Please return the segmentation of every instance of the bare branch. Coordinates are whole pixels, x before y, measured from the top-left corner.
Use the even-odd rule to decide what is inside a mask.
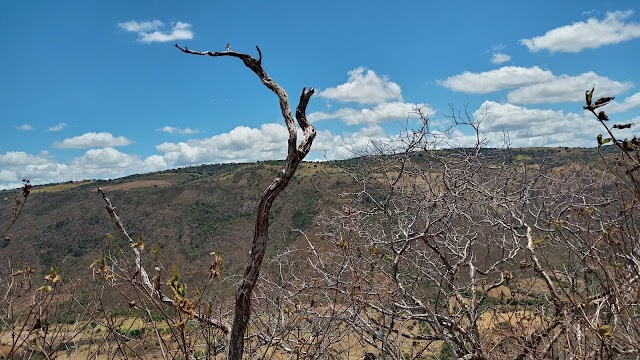
[[[255,224],[253,242],[249,261],[244,273],[242,282],[237,290],[233,325],[229,341],[228,358],[240,360],[243,354],[244,337],[248,326],[251,313],[251,299],[253,290],[259,277],[260,268],[266,251],[269,235],[269,216],[272,205],[277,196],[285,189],[293,176],[298,166],[308,153],[316,134],[315,129],[306,118],[306,107],[315,90],[303,88],[296,111],[296,119],[303,132],[303,139],[297,148],[297,128],[290,107],[288,96],[285,90],[266,73],[262,67],[262,54],[258,46],[259,59],[257,60],[250,55],[233,51],[219,52],[199,52],[180,47],[177,43],[175,47],[188,54],[201,55],[208,55],[213,57],[226,56],[237,57],[258,76],[264,85],[277,95],[280,107],[289,135],[287,156],[284,167],[264,192],[258,205]]]
[[[163,303],[174,307],[179,310],[181,310],[174,300],[164,294],[159,286],[152,283],[146,270],[142,265],[141,254],[137,246],[135,246],[136,242],[130,237],[123,224],[116,212],[116,208],[112,204],[110,200],[103,189],[99,187],[97,189],[105,203],[105,208],[113,221],[125,238],[129,243],[130,247],[134,253],[134,257],[136,268],[139,273],[142,280],[142,284],[147,293],[161,301]],[[229,329],[227,325],[217,322],[213,319],[196,311],[193,316],[201,322],[206,323],[219,329],[224,333],[228,333]]]

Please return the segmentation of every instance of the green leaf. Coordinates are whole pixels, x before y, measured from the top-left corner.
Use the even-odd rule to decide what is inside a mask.
[[[610,326],[608,325],[603,325],[597,330],[598,334],[604,337],[611,337],[612,335],[612,330]]]

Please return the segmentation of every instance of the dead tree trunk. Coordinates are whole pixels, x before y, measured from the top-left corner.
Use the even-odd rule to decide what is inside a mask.
[[[241,283],[237,291],[234,318],[228,345],[228,360],[238,360],[242,359],[244,343],[244,336],[247,330],[251,313],[251,300],[252,292],[258,279],[260,269],[265,253],[269,236],[269,214],[274,201],[277,197],[288,185],[298,166],[309,152],[316,134],[315,129],[308,121],[306,117],[306,107],[315,90],[303,88],[297,108],[294,120],[290,107],[287,93],[278,83],[271,79],[261,66],[262,55],[259,47],[256,47],[260,58],[256,59],[249,55],[233,51],[215,52],[206,51],[199,52],[180,47],[176,44],[177,48],[186,53],[195,55],[224,56],[230,56],[238,58],[259,77],[263,84],[278,96],[280,108],[289,133],[287,158],[284,167],[274,179],[262,195],[257,210],[252,247],[249,260]],[[297,131],[296,120],[304,134],[300,145],[296,146],[297,142]]]

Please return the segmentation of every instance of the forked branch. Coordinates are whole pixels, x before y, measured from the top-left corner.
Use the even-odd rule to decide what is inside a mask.
[[[257,75],[265,86],[277,95],[282,115],[286,124],[289,135],[287,149],[287,156],[284,167],[276,176],[261,196],[257,209],[252,248],[249,261],[245,270],[242,281],[236,293],[235,315],[228,346],[228,359],[238,360],[242,359],[244,343],[244,336],[247,330],[251,313],[251,296],[259,276],[260,267],[265,255],[269,234],[269,218],[270,210],[275,199],[286,187],[292,178],[298,166],[310,151],[312,143],[316,135],[315,129],[306,117],[306,109],[310,99],[314,92],[312,88],[303,88],[296,111],[295,121],[291,111],[288,96],[285,90],[266,73],[262,67],[262,55],[260,48],[256,46],[259,56],[258,60],[248,54],[233,51],[213,52],[209,51],[199,52],[175,44],[175,47],[188,54],[199,55],[206,55],[214,57],[229,56],[241,59],[247,67]],[[303,133],[303,139],[297,146],[297,133],[296,120]]]

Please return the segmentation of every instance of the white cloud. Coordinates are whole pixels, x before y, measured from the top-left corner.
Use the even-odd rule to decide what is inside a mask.
[[[167,142],[156,146],[158,153],[144,158],[134,154],[123,153],[111,147],[106,147],[87,150],[84,154],[65,163],[59,163],[52,160],[51,155],[45,152],[34,156],[23,152],[8,152],[0,155],[0,189],[19,187],[21,178],[29,178],[36,184],[95,178],[115,178],[132,174],[163,170],[178,166],[225,162],[247,162],[261,160],[285,158],[288,133],[285,126],[280,124],[264,124],[259,128],[237,127],[230,132],[203,139],[195,139],[182,142]],[[500,146],[506,131],[512,146],[594,146],[596,135],[603,131],[591,114],[578,114],[546,109],[527,108],[522,106],[485,101],[473,115],[479,118],[486,115],[480,129],[484,137],[491,141],[490,146]],[[388,135],[379,124],[362,122],[369,125],[352,132],[337,134],[327,130],[318,130],[308,160],[325,160],[343,159],[361,154],[370,148],[371,141],[393,144],[398,138],[397,134]],[[454,138],[449,141],[450,146],[471,146],[475,138],[456,128],[452,133]],[[433,128],[446,128],[449,124],[433,121]],[[637,95],[626,98],[623,104],[636,103]],[[626,135],[620,131],[621,138]]]
[[[284,125],[276,124],[264,124],[259,129],[240,126],[227,133],[214,136],[210,138],[174,143],[169,142],[161,144],[156,147],[159,152],[163,154],[160,158],[170,167],[208,163],[247,162],[274,159],[284,159],[286,155],[286,144],[288,137],[288,133]],[[386,140],[391,139],[379,125],[374,124],[359,129],[355,132],[340,134],[334,134],[327,130],[318,130],[308,160],[332,160],[348,158],[361,153],[370,145],[372,140]]]
[[[106,132],[94,133],[96,132],[91,132],[78,136],[65,139],[61,142],[55,142],[53,146],[60,149],[65,148],[71,148],[75,149],[90,148],[107,147],[124,146],[132,144],[132,141],[123,136],[115,137],[111,134]]]
[[[203,139],[194,139],[183,142],[166,142],[155,147],[159,153],[143,159],[139,155],[123,153],[111,147],[106,147],[87,150],[83,155],[64,163],[58,163],[46,152],[39,155],[32,155],[22,152],[10,152],[0,155],[0,189],[20,187],[20,178],[30,178],[33,184],[39,184],[98,178],[115,178],[132,174],[163,170],[172,167],[210,163],[248,162],[272,159],[282,159],[286,158],[288,131],[284,125],[272,123],[265,124],[258,128],[239,126],[229,132]],[[370,145],[371,140],[386,140],[391,139],[379,125],[374,124],[360,129],[354,132],[337,135],[327,130],[318,130],[308,160],[343,159],[359,154]]]
[[[173,133],[178,133],[183,135],[187,135],[199,133],[201,131],[200,130],[188,128],[183,128],[185,129],[169,126],[165,126],[162,128],[157,130],[172,134]]]
[[[622,82],[611,80],[605,77],[600,76],[593,72],[588,72],[575,76],[564,75],[556,76],[551,80],[543,83],[534,84],[517,89],[510,92],[507,97],[509,102],[516,103],[548,103],[571,102],[584,102],[584,91],[588,89],[595,83],[599,93],[608,96],[617,95],[626,91],[633,87],[632,82]]]
[[[0,170],[0,183],[7,182],[17,182],[17,175],[15,171],[7,170]]]
[[[117,24],[119,27],[127,31],[138,33],[138,41],[145,43],[158,42],[166,42],[178,40],[187,40],[192,39],[194,35],[191,29],[191,24],[178,21],[173,26],[168,32],[162,30],[165,26],[161,21],[157,20],[142,22],[132,21]]]
[[[545,82],[554,79],[554,75],[551,71],[541,69],[536,66],[529,68],[514,66],[505,66],[498,69],[479,73],[474,73],[466,71],[464,73],[450,77],[445,80],[438,81],[439,84],[455,91],[476,94],[480,94],[492,92],[508,88],[513,88]]]
[[[500,146],[506,134],[510,141],[510,145],[516,147],[559,147],[570,146],[591,147],[595,146],[595,137],[604,130],[591,114],[566,113],[562,111],[543,109],[529,108],[506,103],[502,104],[491,101],[485,101],[473,115],[479,119],[485,117],[479,129],[484,137],[491,141],[490,146]],[[472,136],[458,134],[458,141],[465,146],[472,145],[474,140]]]
[[[119,23],[118,26],[127,31],[133,32],[144,33],[154,31],[160,29],[165,25],[159,20],[147,21],[139,22],[131,20],[133,21],[128,21],[123,23]]]
[[[424,105],[402,102],[401,89],[399,85],[391,81],[386,77],[380,77],[374,71],[359,67],[349,72],[349,78],[346,83],[321,91],[320,95],[325,98],[348,102],[356,102],[362,104],[369,104],[374,106],[357,108],[345,107],[332,111],[321,111],[312,113],[307,116],[311,122],[329,119],[338,119],[349,125],[371,125],[394,120],[405,120],[409,118],[418,118],[415,109],[419,107],[423,109],[425,115],[430,116],[435,112]],[[326,108],[331,109],[332,105],[328,103]]]
[[[26,124],[18,125],[20,126],[15,126],[16,129],[24,131],[29,131],[33,130],[33,126],[25,123]]]
[[[390,101],[401,101],[402,98],[400,86],[396,83],[391,81],[385,76],[379,77],[373,70],[369,70],[363,67],[359,67],[349,72],[349,78],[346,83],[320,91],[319,96],[330,99],[346,102],[356,102],[362,104],[378,104]]]
[[[152,155],[144,159],[134,154],[127,154],[110,147],[87,150],[83,155],[65,163],[58,163],[48,158],[47,152],[37,156],[21,152],[12,152],[0,155],[0,189],[19,187],[21,178],[29,178],[33,184],[40,184],[73,180],[115,178],[137,173],[157,171],[177,166],[225,162],[245,162],[285,158],[288,133],[284,125],[276,124],[264,124],[260,128],[238,127],[229,132],[204,139],[173,143],[164,143],[156,146],[161,155]],[[379,125],[371,125],[355,132],[336,135],[326,130],[319,130],[313,145],[309,160],[344,159],[358,154],[369,146],[371,140],[389,139]]]
[[[97,178],[102,179],[120,177],[136,173],[142,173],[163,170],[167,168],[166,162],[159,155],[152,155],[143,160],[137,155],[126,154],[112,148],[89,149],[84,155],[73,159],[67,163],[58,163],[45,157],[46,153],[37,156],[21,152],[9,152],[5,154],[0,154],[0,189],[7,189],[19,187],[21,178],[29,178],[32,184],[43,184],[56,182],[75,181]]]
[[[371,145],[371,141],[377,141],[388,138],[384,130],[378,125],[373,125],[365,127],[354,133],[349,133],[341,135],[333,134],[329,130],[318,131],[311,152],[309,156],[309,160],[339,160],[349,158],[361,154]]]
[[[268,159],[282,159],[286,157],[286,145],[288,138],[288,133],[284,125],[270,123],[262,125],[260,129],[241,126],[237,127],[229,132],[203,139],[195,139],[176,143],[166,142],[156,146],[157,150],[163,153],[162,157],[168,164],[175,166],[208,163],[227,162],[247,162]]]
[[[479,73],[466,72],[450,77],[443,81],[439,81],[440,85],[444,86],[453,90],[466,93],[481,94],[507,89],[511,89],[507,96],[508,101],[512,103],[543,103],[580,102],[584,101],[584,91],[595,83],[599,92],[608,96],[618,95],[632,88],[634,83],[614,81],[593,72],[589,72],[574,76],[566,75],[554,75],[550,70],[543,70],[536,66],[529,68],[513,66],[506,66],[498,69]]]
[[[127,168],[139,163],[139,157],[135,155],[131,155],[123,153],[111,147],[104,147],[106,148],[95,149],[91,149],[85,152],[83,156],[73,159],[70,164],[76,167],[82,167],[86,169],[95,169],[118,168]]]
[[[149,169],[149,171],[154,171],[166,169],[168,168],[168,164],[167,163],[162,156],[156,155],[151,155],[145,159],[143,163],[145,169]],[[151,169],[155,169],[156,170],[151,170]]]
[[[286,155],[286,145],[288,138],[288,133],[284,125],[276,124],[265,124],[258,128],[252,128],[241,126],[235,128],[228,133],[217,135],[210,138],[174,143],[167,142],[156,146],[157,150],[162,153],[161,159],[170,167],[208,163],[247,162],[274,159],[284,159]],[[370,125],[352,133],[346,133],[341,135],[333,134],[327,130],[318,130],[308,160],[326,160],[343,159],[354,156],[370,145],[371,140],[388,139],[380,125]]]
[[[352,109],[354,108],[342,108],[334,112],[329,113],[325,112],[315,112],[308,115],[310,122],[328,119],[339,119],[349,125],[370,124],[376,124],[387,121],[398,120],[404,120],[408,118],[417,118],[418,116],[414,110],[422,105],[400,102],[391,102],[377,105],[372,108]],[[435,113],[431,108],[427,107],[423,109],[425,115],[430,116]]]
[[[492,52],[502,52],[506,47],[503,43],[499,43],[499,44],[494,45],[490,47],[490,48],[487,52],[487,53]]]
[[[553,29],[549,31],[544,35],[522,40],[520,42],[524,45],[532,52],[536,52],[547,49],[551,52],[579,52],[584,49],[591,48],[597,48],[606,45],[614,44],[640,37],[640,24],[631,22],[625,24],[624,20],[630,17],[634,12],[630,10],[628,11],[621,11],[607,12],[605,19],[601,20],[592,17],[585,21],[573,23],[573,24]]]
[[[493,53],[492,56],[491,62],[494,64],[501,64],[507,62],[511,60],[511,56],[508,55],[503,53],[497,52],[499,53]]]
[[[615,100],[608,104],[605,109],[606,113],[610,114],[613,113],[618,113],[627,111],[634,108],[640,107],[640,92],[638,92],[629,97],[625,98],[622,103],[615,101]]]
[[[547,125],[552,124],[559,124],[565,121],[571,121],[575,123],[580,120],[583,116],[573,113],[565,114],[565,112],[545,109],[531,109],[521,106],[506,103],[502,104],[491,101],[486,101],[474,112],[474,116],[479,119],[485,117],[481,126],[483,130],[488,132],[503,131],[525,130],[531,133],[548,135],[558,130],[554,125],[554,130],[550,131]]]
[[[26,169],[31,167],[44,165],[49,163],[48,157],[48,153],[44,152],[38,156],[19,151],[15,151],[2,154],[0,154],[0,190],[5,189],[17,188],[21,186],[21,179],[30,177],[26,176]]]
[[[66,123],[62,122],[54,126],[48,128],[48,131],[51,132],[55,132],[60,131],[66,127],[67,125]]]
[[[104,178],[106,173],[110,177],[119,174],[124,174],[147,172],[162,170],[167,168],[167,164],[159,155],[152,155],[142,161],[138,155],[127,154],[110,147],[88,150],[83,156],[73,159],[69,164],[72,168],[82,172],[84,177],[100,178]]]
[[[140,41],[145,43],[156,42],[166,42],[178,40],[188,40],[193,38],[193,32],[190,30],[191,26],[190,24],[181,22],[178,21],[171,30],[170,34],[157,31],[150,33],[146,33],[140,36]]]
[[[24,166],[36,164],[36,165],[48,163],[49,161],[46,157],[42,156],[34,156],[21,151],[14,151],[3,154],[5,155],[0,154],[0,164],[7,167],[11,169],[15,169]]]

